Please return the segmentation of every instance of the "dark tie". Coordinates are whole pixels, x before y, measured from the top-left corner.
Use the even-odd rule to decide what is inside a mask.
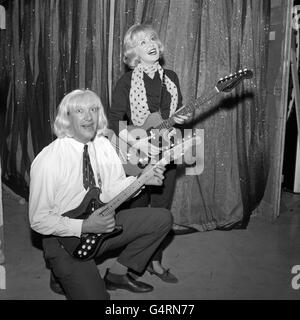
[[[83,160],[83,185],[86,190],[95,186],[95,180],[93,171],[90,160],[88,150],[88,145],[84,145]]]

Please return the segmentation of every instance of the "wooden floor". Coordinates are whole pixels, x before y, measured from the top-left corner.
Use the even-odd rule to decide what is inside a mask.
[[[283,299],[300,300],[300,289],[293,288],[297,280],[292,272],[293,267],[300,264],[300,196],[283,192],[281,204],[281,213],[278,219],[272,223],[259,217],[252,217],[247,230],[220,231],[200,232],[188,235],[176,236],[165,252],[164,262],[179,279],[179,284],[167,284],[147,273],[143,276],[143,280],[152,284],[155,288],[153,292],[142,294],[136,294],[123,290],[111,291],[111,300],[245,300],[254,299],[262,300],[269,299],[276,300]],[[3,197],[4,213],[4,228],[7,281],[7,290],[0,290],[0,299],[9,300],[64,300],[65,298],[52,292],[49,287],[49,270],[46,269],[39,243],[33,241],[28,221],[28,205],[4,191]],[[106,269],[111,263],[112,257],[99,266],[99,272],[103,275]]]

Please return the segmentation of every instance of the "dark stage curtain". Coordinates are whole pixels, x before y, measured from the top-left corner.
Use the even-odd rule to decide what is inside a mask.
[[[162,1],[144,1],[137,13],[140,21],[153,23],[158,30],[166,46],[165,62],[166,66],[176,71],[179,76],[185,104],[210,92],[219,78],[246,67],[254,71],[253,79],[244,82],[229,95],[220,95],[195,112],[192,127],[204,129],[204,171],[199,175],[185,175],[185,168],[179,169],[172,210],[176,223],[191,225],[202,231],[211,230],[218,226],[229,225],[241,220],[246,224],[252,212],[263,197],[269,169],[268,136],[265,112],[266,104],[266,83],[268,31],[270,8],[270,1],[240,0],[184,1],[176,0]]]
[[[6,61],[1,61],[2,69],[9,73],[9,77],[5,81],[1,81],[1,91],[6,90],[6,118],[4,132],[4,143],[2,148],[3,180],[19,193],[27,198],[30,165],[35,155],[55,138],[51,129],[57,106],[65,94],[76,88],[90,88],[99,94],[106,110],[109,106],[109,96],[112,84],[116,80],[112,75],[120,75],[121,71],[120,52],[120,39],[123,35],[123,28],[134,23],[133,11],[134,1],[86,0],[54,0],[36,1],[32,0],[24,1],[15,0],[10,2],[8,6],[8,18],[7,37],[1,43],[2,50],[7,52]],[[114,41],[116,49],[112,50]],[[3,71],[1,78],[5,75]]]
[[[183,166],[179,170],[172,210],[176,222],[196,226],[200,231],[212,230],[218,225],[224,225],[248,218],[260,201],[264,193],[269,167],[267,120],[265,114],[265,84],[269,5],[269,0],[186,0],[129,0],[69,0],[21,1],[15,0],[9,3],[8,14],[8,27],[5,38],[1,43],[1,50],[7,52],[6,63],[1,62],[2,77],[9,75],[1,86],[7,85],[6,116],[2,157],[2,167],[4,179],[20,189],[28,188],[30,163],[36,154],[54,138],[51,128],[57,105],[65,93],[79,87],[89,87],[99,94],[106,109],[109,108],[112,89],[120,75],[125,71],[122,62],[122,42],[125,31],[135,22],[148,22],[153,24],[165,45],[165,67],[172,69],[178,73],[185,104],[211,91],[219,78],[246,67],[254,70],[254,77],[242,83],[230,93],[218,95],[209,103],[197,110],[188,126],[204,130],[204,171],[198,175],[185,175]]]

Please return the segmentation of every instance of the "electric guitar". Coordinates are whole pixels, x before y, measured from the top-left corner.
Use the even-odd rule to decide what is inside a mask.
[[[149,142],[159,147],[163,150],[168,148],[177,144],[177,138],[170,143],[170,139],[165,140],[161,137],[167,130],[170,131],[176,123],[174,117],[178,115],[186,115],[191,113],[202,105],[210,100],[221,92],[229,92],[245,79],[249,79],[253,77],[253,72],[247,68],[227,76],[218,80],[214,89],[208,94],[200,97],[191,103],[177,110],[172,116],[165,120],[163,120],[159,112],[151,113],[142,126],[127,126],[127,130],[135,137],[137,141],[148,136]],[[120,138],[116,138],[113,134],[110,133],[110,139],[118,154],[122,161],[124,169],[127,175],[137,176],[149,162],[151,158],[145,153],[133,147]],[[181,134],[180,136],[179,141],[181,141]]]
[[[191,148],[198,138],[197,137],[193,137],[175,146],[175,147],[164,152],[161,160],[160,160],[147,170],[140,175],[137,179],[108,203],[104,205],[99,199],[100,191],[97,187],[90,189],[79,206],[77,208],[63,214],[63,216],[75,219],[87,219],[92,214],[98,214],[104,216],[109,214],[121,205],[125,201],[131,197],[139,191],[148,179],[154,175],[154,169],[161,164],[165,165],[170,162],[180,158]],[[122,226],[116,226],[114,230],[110,233],[96,234],[90,233],[81,235],[81,238],[75,237],[57,237],[60,242],[69,253],[76,258],[82,260],[88,260],[94,257],[104,241],[109,238],[116,236],[122,232]]]

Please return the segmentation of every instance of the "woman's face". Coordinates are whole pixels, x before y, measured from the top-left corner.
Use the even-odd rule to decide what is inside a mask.
[[[157,38],[154,32],[150,32],[146,33],[142,32],[138,35],[137,40],[136,53],[140,58],[141,62],[145,64],[152,64],[156,62],[159,58],[159,50],[157,42]]]

